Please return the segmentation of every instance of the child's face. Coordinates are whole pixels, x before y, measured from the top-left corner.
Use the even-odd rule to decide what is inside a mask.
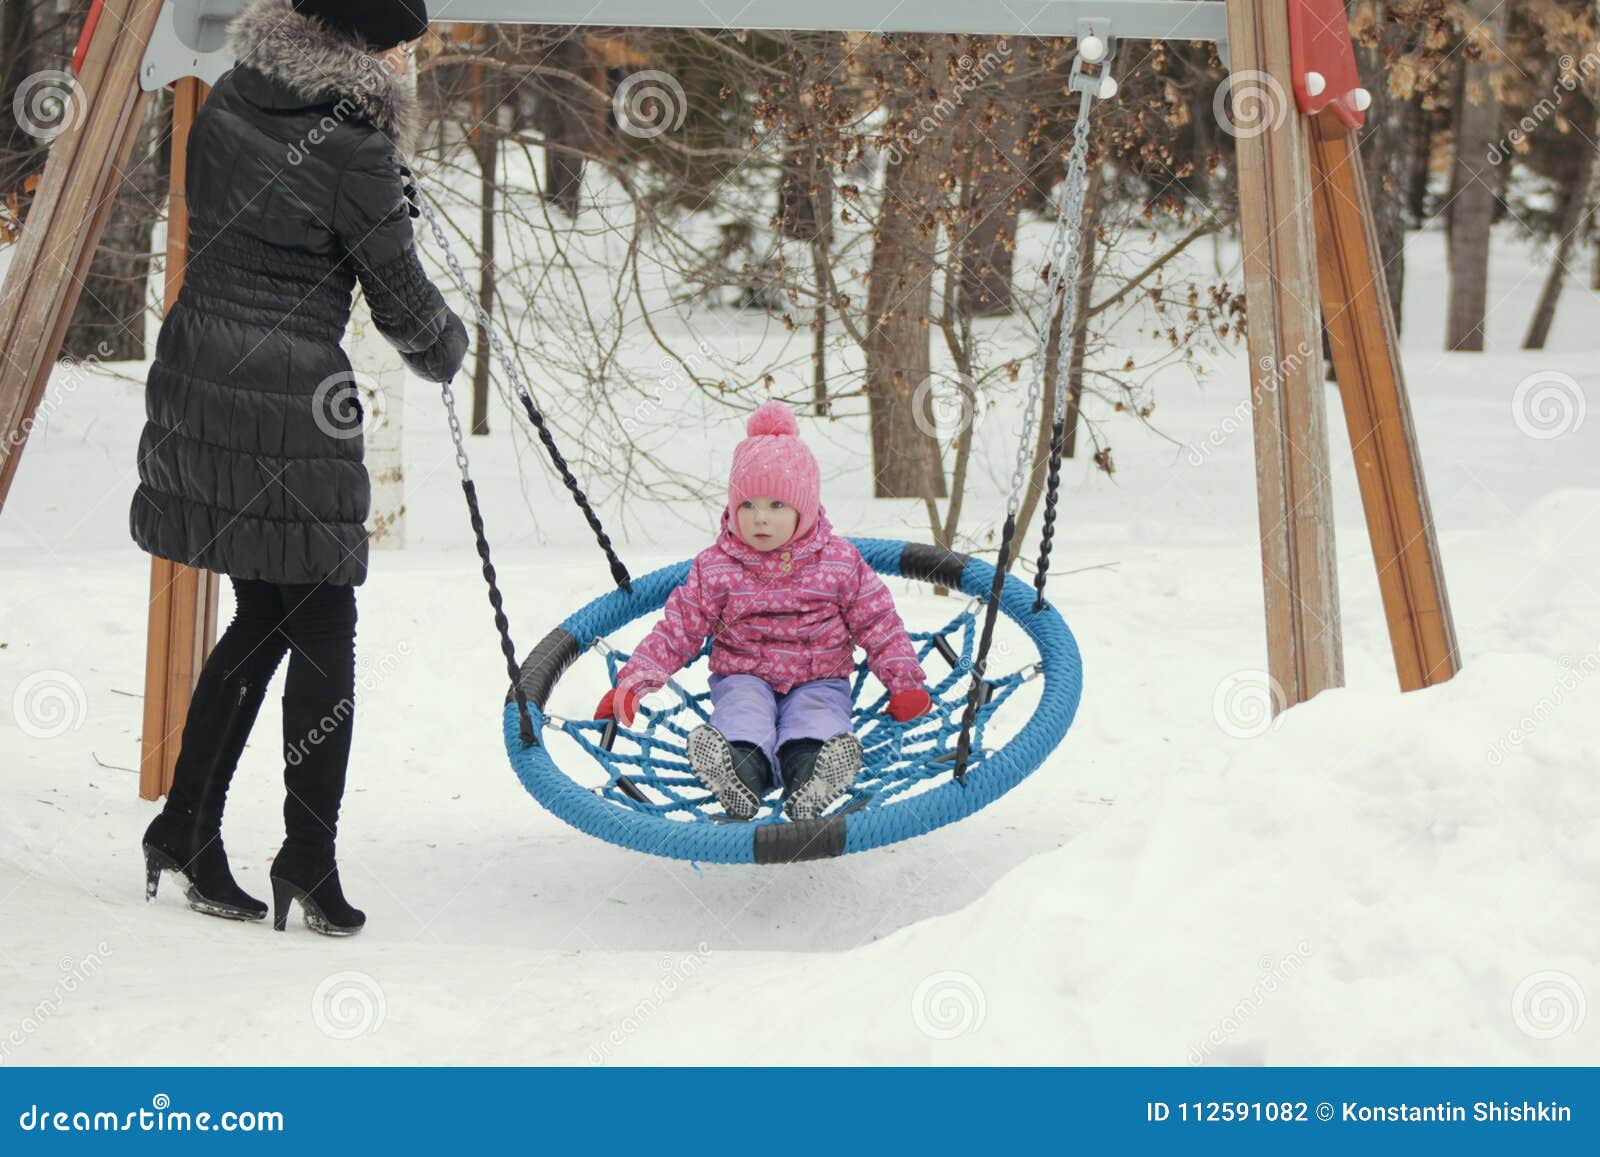
[[[779,499],[763,497],[744,500],[737,509],[737,525],[741,540],[759,551],[769,551],[781,547],[793,537],[798,523],[798,513],[793,507]]]

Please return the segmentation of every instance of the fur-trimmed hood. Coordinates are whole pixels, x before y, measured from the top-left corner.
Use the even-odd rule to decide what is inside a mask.
[[[247,66],[276,81],[310,105],[346,97],[354,107],[354,113],[393,139],[402,156],[409,156],[416,147],[420,126],[420,110],[415,88],[403,77],[396,75],[362,45],[316,18],[296,12],[287,0],[255,0],[228,27],[228,45],[238,65]]]

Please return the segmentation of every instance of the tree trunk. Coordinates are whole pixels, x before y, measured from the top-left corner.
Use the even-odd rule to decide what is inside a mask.
[[[934,115],[948,95],[951,37],[931,36],[920,41],[895,41],[902,59],[921,69],[921,86],[901,85],[895,88],[887,137],[891,143],[884,195],[876,228],[868,288],[866,372],[876,497],[946,497],[946,485],[931,404],[930,313],[936,265],[936,245],[946,198],[940,182],[948,167],[952,149],[953,115]]]
[[[1578,149],[1577,171],[1565,190],[1559,222],[1556,248],[1523,344],[1524,350],[1542,350],[1545,346],[1554,318],[1567,270],[1586,216],[1590,212],[1592,190],[1596,167],[1597,149],[1587,142],[1574,141],[1573,145]]]
[[[1016,230],[1026,191],[1022,175],[1026,170],[1029,150],[1023,134],[1028,118],[1024,115],[1018,82],[1002,73],[984,90],[992,97],[985,115],[970,118],[962,125],[974,171],[967,233],[961,251],[961,308],[976,317],[1009,315],[1014,309],[1012,284]]]
[[[591,118],[593,97],[584,89],[561,76],[543,79],[534,117],[536,127],[551,144],[564,147],[547,148],[544,152],[545,197],[572,219],[578,216],[584,169],[583,153],[592,148]],[[587,76],[589,68],[588,52],[580,29],[563,32],[546,57],[549,66],[577,76]]]
[[[1426,217],[1428,188],[1430,179],[1434,133],[1434,113],[1424,108],[1419,97],[1408,102],[1406,117],[1409,122],[1405,136],[1407,159],[1405,195],[1406,209],[1412,228],[1420,228]]]
[[[496,78],[486,78],[481,91],[484,106],[491,110],[485,118],[477,119],[472,135],[472,145],[480,172],[480,270],[478,295],[485,314],[493,317],[496,287],[495,262],[497,227],[497,186],[500,137],[498,118],[500,84]],[[478,323],[476,338],[476,356],[474,364],[471,435],[484,436],[490,433],[488,413],[492,364],[492,353],[488,333]],[[478,108],[478,93],[474,94],[474,107]]]
[[[1485,342],[1484,333],[1490,251],[1490,229],[1495,216],[1499,175],[1490,159],[1500,124],[1500,104],[1489,81],[1494,69],[1493,62],[1473,61],[1461,64],[1462,82],[1456,110],[1455,159],[1449,226],[1449,294],[1446,349],[1461,351],[1483,351]],[[1469,0],[1469,21],[1482,24],[1494,44],[1503,43],[1507,12],[1501,0]]]
[[[1084,362],[1087,348],[1088,314],[1091,307],[1096,270],[1096,236],[1099,213],[1102,176],[1099,166],[1093,166],[1090,172],[1086,193],[1084,214],[1079,241],[1082,259],[1075,288],[1075,317],[1067,379],[1068,393],[1063,432],[1063,458],[1075,458],[1077,436],[1084,383]]]
[[[1407,191],[1407,167],[1412,155],[1406,144],[1406,134],[1411,125],[1410,104],[1390,96],[1383,44],[1357,48],[1356,54],[1362,84],[1373,96],[1359,141],[1365,161],[1369,201],[1373,211],[1397,336],[1401,332],[1404,277],[1405,206],[1403,201]],[[1406,26],[1401,22],[1384,23],[1381,10],[1375,14],[1384,38],[1398,47],[1407,35]],[[1357,0],[1358,5],[1382,8],[1378,0]]]

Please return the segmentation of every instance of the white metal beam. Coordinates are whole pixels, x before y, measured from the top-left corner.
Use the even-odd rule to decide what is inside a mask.
[[[1211,41],[1217,43],[1226,61],[1226,4],[1218,0],[1005,0],[989,5],[966,0],[729,0],[438,0],[429,15],[440,22],[708,28],[715,29],[810,30],[991,34],[1011,36],[1077,36],[1085,25],[1120,39]],[[235,62],[224,45],[226,25],[247,5],[248,0],[167,0],[141,71],[141,87],[155,90],[182,76],[197,76],[211,84]]]

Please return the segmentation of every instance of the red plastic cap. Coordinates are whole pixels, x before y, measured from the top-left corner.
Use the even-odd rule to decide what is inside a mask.
[[[1342,123],[1353,130],[1365,123],[1365,108],[1370,104],[1371,96],[1362,86],[1343,0],[1288,0],[1289,28],[1294,91],[1298,107],[1309,117],[1331,108]]]
[[[103,0],[94,0],[77,43],[72,60],[72,71],[75,76],[80,75],[87,52],[102,12]]]

